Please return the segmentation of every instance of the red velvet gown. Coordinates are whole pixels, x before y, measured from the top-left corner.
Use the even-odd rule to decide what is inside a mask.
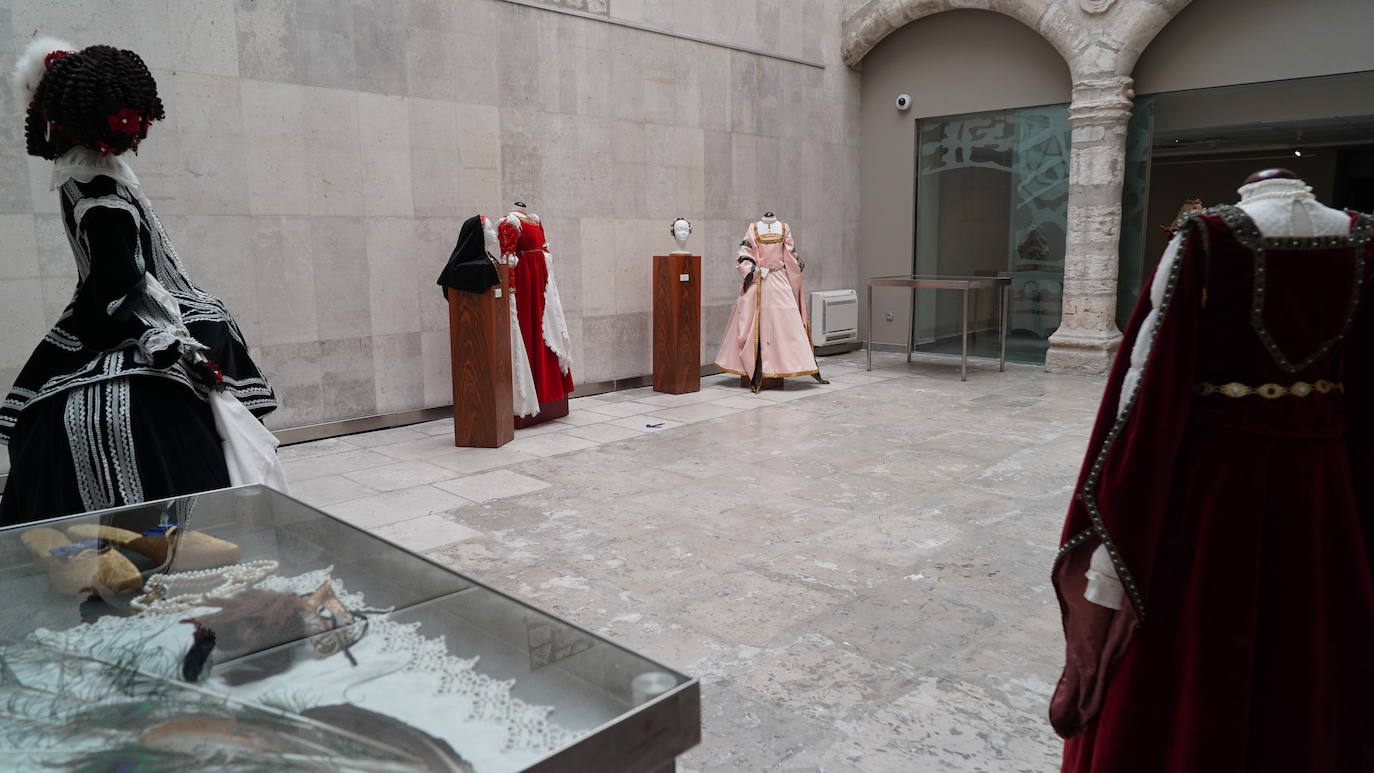
[[[515,299],[517,313],[541,414],[548,413],[547,404],[563,403],[574,389],[571,373],[571,355],[566,322],[553,277],[550,257],[542,224],[536,216],[521,212],[512,212],[498,225],[498,237],[502,254],[518,256],[518,262],[509,270],[509,280]],[[567,415],[565,403],[558,415]]]
[[[1217,207],[1185,222],[1180,250],[1157,309],[1146,295],[1137,307],[1111,376],[1067,523],[1054,574],[1067,640],[1067,664],[1051,704],[1051,721],[1066,741],[1063,770],[1075,773],[1220,773],[1232,771],[1374,771],[1374,582],[1371,578],[1371,537],[1374,533],[1374,307],[1369,217],[1353,215],[1350,237],[1264,238],[1246,214],[1237,207]],[[1120,612],[1093,604],[1083,598],[1089,556],[1104,541],[1127,592]],[[1142,329],[1156,336],[1132,398],[1129,355]]]

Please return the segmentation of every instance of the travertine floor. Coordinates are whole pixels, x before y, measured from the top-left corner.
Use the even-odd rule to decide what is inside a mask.
[[[955,358],[922,358],[908,367],[899,355],[879,354],[869,374],[860,353],[824,359],[830,387],[789,379],[787,390],[752,396],[731,377],[708,378],[696,395],[670,396],[639,390],[576,400],[568,419],[517,433],[517,440],[500,450],[454,449],[445,422],[284,448],[296,495],[703,680],[704,742],[680,761],[682,771],[1051,771],[1060,748],[1043,715],[1062,655],[1057,610],[1047,577],[1062,518],[1101,390],[1100,380],[1045,375],[1039,368],[978,364],[961,384]]]

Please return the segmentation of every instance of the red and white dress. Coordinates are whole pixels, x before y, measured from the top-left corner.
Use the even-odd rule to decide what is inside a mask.
[[[537,216],[517,210],[509,213],[501,222],[497,230],[501,253],[509,265],[510,289],[514,296],[511,306],[515,412],[518,417],[534,416],[540,412],[540,405],[565,400],[574,388],[571,372],[571,341],[552,269],[552,261],[541,222]]]

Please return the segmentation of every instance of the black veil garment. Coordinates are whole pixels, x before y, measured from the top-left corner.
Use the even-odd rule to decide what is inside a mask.
[[[499,273],[486,251],[484,231],[482,217],[478,215],[470,218],[462,224],[456,246],[436,283],[443,288],[453,288],[461,291],[479,294],[500,283]]]

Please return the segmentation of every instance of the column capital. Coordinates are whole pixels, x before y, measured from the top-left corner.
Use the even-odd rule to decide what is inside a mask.
[[[1133,80],[1128,75],[1104,79],[1082,80],[1074,83],[1069,111],[1069,121],[1074,125],[1124,124],[1129,121],[1133,105]]]

